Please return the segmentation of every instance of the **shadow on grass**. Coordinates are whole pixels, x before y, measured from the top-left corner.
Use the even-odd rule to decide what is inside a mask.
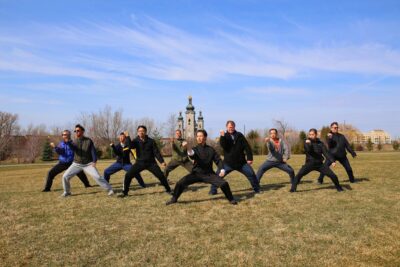
[[[197,203],[210,201],[214,201],[223,199],[227,200],[223,193],[221,193],[220,196],[215,197],[211,196],[209,198],[192,200],[187,200],[179,201],[176,203],[184,204]],[[252,192],[248,192],[246,193],[238,194],[234,194],[234,198],[235,198],[237,202],[241,202],[249,199],[254,197],[256,193]]]
[[[314,189],[299,190],[296,192],[304,192],[320,190],[335,190],[336,192],[336,187],[334,185],[324,186],[321,185],[321,187],[313,188]],[[353,190],[351,186],[349,185],[341,185],[342,187],[343,188],[349,191]]]

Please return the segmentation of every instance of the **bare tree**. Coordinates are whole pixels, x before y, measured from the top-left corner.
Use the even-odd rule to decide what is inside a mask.
[[[165,124],[165,136],[169,137],[173,137],[177,128],[177,117],[175,113],[171,113],[168,118]]]
[[[151,136],[155,130],[156,128],[158,132],[162,132],[163,130],[163,128],[161,124],[159,123],[157,124],[152,118],[146,117],[144,117],[136,120],[135,119],[134,125],[135,131],[136,133],[136,130],[139,125],[143,125],[146,126],[147,130],[147,134]],[[159,127],[156,126],[159,125]]]
[[[17,120],[18,122],[18,116],[17,114],[13,114],[6,112],[0,111],[0,160],[3,160],[10,156],[12,152],[12,144],[11,140],[13,135],[17,135],[20,129]]]
[[[37,126],[30,124],[25,131],[24,130],[26,140],[24,148],[24,153],[23,158],[25,158],[25,161],[29,163],[34,163],[37,157],[40,155],[43,144],[45,140],[46,139],[42,138],[49,134],[48,133],[44,124],[41,124]]]
[[[274,127],[278,130],[279,136],[288,144],[289,148],[290,148],[297,143],[298,139],[298,131],[291,126],[288,122],[283,119],[274,119],[273,122]]]

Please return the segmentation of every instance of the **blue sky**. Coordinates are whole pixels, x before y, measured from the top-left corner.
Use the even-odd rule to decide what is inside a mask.
[[[216,135],[227,119],[234,119],[240,128],[266,128],[272,125],[272,119],[284,119],[297,129],[319,128],[333,121],[348,122],[365,132],[377,128],[386,130],[395,137],[400,136],[400,1],[150,1],[36,1],[0,0],[0,110],[19,114],[21,125],[36,124],[63,125],[67,122],[74,122],[80,112],[96,111],[107,105],[124,110],[125,116],[132,118],[151,117],[158,121],[166,121],[169,114],[185,110],[188,95],[193,95],[195,108],[203,111],[206,128]]]

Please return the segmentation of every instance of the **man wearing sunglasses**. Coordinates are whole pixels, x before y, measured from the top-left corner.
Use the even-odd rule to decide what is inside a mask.
[[[53,167],[49,171],[45,180],[45,184],[44,188],[41,192],[50,192],[55,176],[66,170],[70,167],[73,162],[74,154],[73,150],[69,148],[67,144],[71,139],[71,132],[68,130],[64,130],[62,134],[62,140],[56,147],[54,143],[50,143],[50,146],[55,149],[56,152],[59,156],[59,162]],[[80,171],[77,175],[85,187],[91,187],[87,177],[83,171]]]
[[[346,150],[351,154],[354,159],[357,155],[356,152],[352,149],[346,137],[338,132],[339,127],[337,122],[332,122],[330,126],[330,131],[327,135],[327,139],[329,151],[333,158],[333,160],[340,162],[345,169],[351,183],[355,183],[355,177],[354,179],[353,171],[346,154],[347,154]],[[318,183],[322,184],[323,182],[324,175],[325,174],[321,173],[318,179]],[[325,165],[329,166],[332,162],[330,160],[326,160]]]
[[[113,195],[114,193],[111,186],[99,173],[96,167],[97,157],[95,147],[93,141],[89,138],[83,135],[85,131],[84,127],[79,124],[75,126],[75,131],[76,138],[75,142],[70,141],[66,144],[74,151],[74,160],[72,164],[64,174],[63,177],[63,182],[64,192],[62,195],[63,197],[67,197],[71,195],[70,179],[78,173],[83,171],[90,176],[103,188],[107,190],[109,196]]]

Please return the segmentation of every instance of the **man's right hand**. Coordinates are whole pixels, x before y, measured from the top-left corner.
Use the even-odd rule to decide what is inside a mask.
[[[110,143],[110,147],[111,147],[115,144],[112,143]]]
[[[332,138],[332,133],[329,133],[327,134],[328,138]]]
[[[312,143],[311,142],[308,138],[305,142],[308,144]]]
[[[124,135],[127,136],[129,136],[129,132],[128,131],[124,131]]]
[[[182,147],[187,147],[188,143],[187,141],[183,141],[182,143]]]
[[[270,140],[270,138],[268,137],[267,138],[266,136],[265,141],[267,144]]]
[[[52,142],[51,141],[50,146],[53,148],[55,148],[55,144]]]
[[[225,135],[225,131],[224,130],[220,130],[220,136],[224,136]]]

